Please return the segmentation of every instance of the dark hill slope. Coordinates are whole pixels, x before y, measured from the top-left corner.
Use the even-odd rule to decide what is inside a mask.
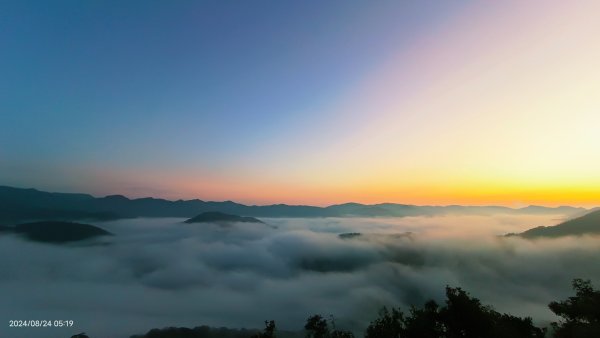
[[[50,243],[63,243],[79,241],[95,238],[101,236],[107,236],[112,235],[110,232],[92,225],[68,222],[44,221],[38,222],[20,224],[13,227],[3,227],[4,232],[10,232],[18,234],[32,241]]]
[[[590,234],[600,234],[600,210],[596,210],[583,216],[567,221],[557,225],[544,227],[544,226],[537,227],[526,231],[517,235],[527,238],[550,237],[576,236]]]

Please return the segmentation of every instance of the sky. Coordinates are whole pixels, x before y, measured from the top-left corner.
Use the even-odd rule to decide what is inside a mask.
[[[599,2],[595,1],[349,1],[253,2],[183,1],[0,1],[0,184],[54,191],[213,200],[231,200],[251,204],[283,203],[325,205],[350,201],[368,203],[455,204],[524,206],[530,204],[595,206],[600,204],[600,133],[600,42]]]

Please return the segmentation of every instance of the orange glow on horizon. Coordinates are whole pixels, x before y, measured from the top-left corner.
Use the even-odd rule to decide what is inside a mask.
[[[99,194],[121,193],[133,197],[151,196],[175,199],[231,200],[247,204],[288,204],[327,205],[346,202],[433,205],[459,204],[521,206],[533,204],[552,206],[567,205],[591,207],[600,205],[600,132],[600,42],[599,1],[594,1],[505,1],[476,3],[384,56],[374,63],[361,81],[321,106],[311,107],[312,112],[281,128],[280,134],[270,135],[229,160],[211,162],[194,153],[185,154],[185,159],[161,169],[88,169],[97,171],[87,180],[89,190]]]

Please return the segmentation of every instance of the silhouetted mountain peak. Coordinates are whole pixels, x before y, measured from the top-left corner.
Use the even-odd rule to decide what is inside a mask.
[[[185,221],[185,223],[232,223],[236,222],[247,223],[264,223],[256,218],[251,217],[247,217],[235,215],[219,212],[211,211],[213,212],[205,212],[198,215]]]
[[[353,202],[325,207],[280,204],[268,205],[245,205],[230,201],[219,202],[194,199],[173,201],[151,197],[135,199],[130,199],[121,195],[114,195],[98,198],[85,194],[61,193],[49,193],[36,190],[7,187],[0,187],[0,224],[10,224],[40,220],[54,220],[61,221],[72,220],[109,219],[139,217],[183,217],[188,218],[203,212],[216,211],[233,215],[243,215],[255,217],[382,217],[427,216],[450,214],[468,214],[487,215],[501,213],[515,214],[524,213],[547,214],[562,214],[568,217],[579,215],[586,209],[569,207],[550,208],[542,207],[530,207],[523,209],[514,209],[506,207],[486,206],[422,206],[387,203],[368,205]]]

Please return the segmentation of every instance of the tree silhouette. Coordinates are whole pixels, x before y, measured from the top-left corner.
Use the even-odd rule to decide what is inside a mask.
[[[313,315],[308,318],[304,327],[307,332],[306,337],[309,338],[327,338],[329,335],[329,330],[327,322],[321,315]]]
[[[142,335],[133,335],[129,338],[247,338],[257,334],[257,330],[237,329],[230,329],[225,327],[215,328],[204,325],[192,328],[180,327],[168,327],[160,329],[155,328]],[[274,330],[274,321],[273,323],[273,332]]]
[[[556,322],[552,323],[556,338],[600,337],[600,291],[593,288],[590,280],[574,279],[572,285],[576,295],[565,300],[558,302],[554,301],[549,304],[549,308],[557,315],[564,319],[560,322]]]
[[[335,330],[331,332],[330,337],[331,338],[353,338],[355,337],[353,333],[349,331],[343,330]]]
[[[470,297],[469,294],[460,288],[456,288],[446,287],[446,306],[440,310],[440,314],[446,333],[446,338],[465,337],[490,337],[493,329],[494,323],[491,307],[483,306],[479,299]]]
[[[444,330],[439,310],[439,306],[434,300],[427,301],[422,309],[413,306],[410,311],[410,315],[404,319],[403,323],[404,323],[403,337],[414,338],[433,338],[442,337]]]
[[[354,334],[352,332],[344,330],[339,330],[336,328],[335,319],[333,315],[330,315],[330,319],[329,320],[332,330],[329,336],[331,338],[354,338]]]
[[[330,329],[329,325],[326,319],[322,316],[317,314],[309,317],[306,322],[304,327],[306,331],[306,338],[354,338],[354,334],[349,331],[343,330],[337,330],[335,326],[335,321],[332,315],[330,318],[330,322],[332,329]]]
[[[274,320],[266,321],[265,319],[265,328],[263,332],[252,336],[251,338],[274,338],[276,337],[275,332],[276,327],[275,322]]]
[[[394,309],[390,312],[385,308],[381,311],[379,317],[370,324],[366,331],[365,338],[540,338],[544,337],[545,330],[533,326],[531,318],[521,318],[506,314],[498,313],[489,306],[482,305],[479,299],[471,297],[468,293],[460,288],[446,287],[446,299],[445,305],[441,307],[433,300],[426,302],[423,308],[412,307],[407,317],[398,309]]]
[[[510,337],[520,337],[527,338],[525,337],[541,338],[545,336],[546,330],[534,326],[531,318],[529,317],[522,318],[506,314],[501,314],[495,313],[495,322],[491,337],[497,338]]]
[[[412,306],[406,315],[399,309],[382,308],[377,318],[371,322],[365,333],[365,338],[544,338],[546,330],[534,326],[531,317],[520,317],[498,312],[460,288],[446,287],[446,301],[441,305],[430,299],[421,308]],[[563,320],[557,323],[552,323],[554,338],[583,338],[600,337],[600,291],[593,288],[589,280],[576,279],[571,282],[576,295],[565,300],[551,302],[548,307]],[[179,328],[154,329],[142,336],[132,336],[132,338],[218,338],[249,337],[256,330],[235,330],[223,328],[216,329],[203,326],[192,329]],[[329,320],[317,314],[307,318],[304,328],[306,338],[355,338],[352,332],[337,329],[332,315]],[[275,338],[275,321],[265,321],[265,330],[255,334],[251,338]],[[280,336],[298,337],[302,332],[289,332],[281,331]],[[90,338],[82,333],[70,338]]]
[[[404,321],[403,314],[400,310],[392,309],[391,312],[384,306],[379,313],[379,317],[370,324],[366,331],[365,338],[394,338],[401,337],[401,334],[404,328]]]

